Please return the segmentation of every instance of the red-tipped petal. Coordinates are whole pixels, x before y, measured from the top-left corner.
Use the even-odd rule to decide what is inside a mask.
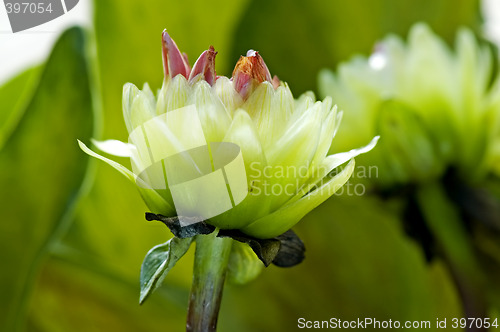
[[[165,29],[162,34],[162,47],[163,61],[164,71],[165,77],[169,76],[173,78],[177,75],[180,74],[187,78],[189,78],[190,68],[186,58],[181,53],[175,42],[173,40],[169,35]]]
[[[187,53],[183,52],[182,51],[182,55],[184,60],[187,67],[187,73],[189,74],[191,70],[191,68],[189,64],[189,61]]]
[[[272,81],[272,82],[274,89],[276,89],[280,86],[281,82],[277,75],[274,75]]]
[[[235,90],[239,92],[245,100],[248,95],[251,87],[253,83],[253,80],[251,76],[251,63],[247,57],[241,56],[236,65],[232,75],[233,82]]]
[[[253,77],[259,81],[259,83],[264,82],[262,81],[267,81],[271,82],[272,78],[269,70],[263,59],[258,52],[253,50],[249,50],[247,53],[247,57],[251,59],[252,65],[252,69]]]
[[[235,67],[232,77],[235,89],[241,94],[244,99],[246,99],[256,83],[261,83],[265,81],[273,83],[269,70],[263,59],[259,54],[259,53],[253,50],[249,50],[246,57],[241,56]]]
[[[210,48],[202,53],[193,66],[189,78],[191,80],[198,75],[201,74],[203,75],[203,79],[211,85],[215,83],[216,78],[215,63],[215,58],[217,54],[215,51],[213,46],[210,46]]]

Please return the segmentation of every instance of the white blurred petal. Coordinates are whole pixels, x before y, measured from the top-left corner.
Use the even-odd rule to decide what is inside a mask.
[[[125,143],[121,141],[117,140],[113,140],[99,141],[92,139],[92,143],[100,150],[108,154],[113,155],[119,157],[132,157],[134,149],[136,149],[134,145],[129,143]]]

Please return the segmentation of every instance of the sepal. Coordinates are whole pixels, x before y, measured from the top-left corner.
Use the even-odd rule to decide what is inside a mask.
[[[193,240],[192,238],[181,239],[174,237],[165,243],[153,247],[147,254],[142,264],[140,276],[140,284],[141,288],[139,301],[141,305],[149,296],[153,292],[159,287],[168,273],[182,256],[187,252]]]

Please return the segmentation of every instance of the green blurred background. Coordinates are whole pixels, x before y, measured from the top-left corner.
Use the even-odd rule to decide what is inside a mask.
[[[121,109],[122,85],[128,81],[138,85],[148,82],[154,90],[160,88],[163,77],[160,48],[160,33],[165,27],[192,62],[211,44],[217,51],[217,73],[229,76],[239,56],[249,49],[258,49],[273,74],[288,82],[295,95],[316,88],[317,71],[325,67],[334,69],[337,63],[357,53],[368,54],[376,41],[390,32],[404,36],[415,21],[425,21],[446,40],[452,41],[458,26],[468,26],[481,34],[479,3],[475,0],[384,0],[172,1],[94,0],[93,28],[89,31],[70,29],[61,36],[47,62],[24,72],[0,87],[0,331],[180,331],[184,329],[192,265],[192,249],[168,275],[163,286],[142,306],[138,306],[140,265],[148,249],[172,236],[163,225],[144,221],[146,208],[134,186],[109,166],[88,158],[77,146],[77,138],[89,144],[90,138],[127,140]],[[327,320],[334,317],[344,320],[369,317],[385,320],[431,320],[464,316],[457,292],[443,263],[437,258],[428,264],[419,245],[405,235],[400,220],[402,205],[397,199],[383,201],[372,194],[361,196],[336,195],[306,217],[295,229],[307,245],[306,260],[297,267],[286,269],[270,266],[254,281],[244,286],[226,286],[219,321],[219,331],[294,331],[301,316],[309,320]]]

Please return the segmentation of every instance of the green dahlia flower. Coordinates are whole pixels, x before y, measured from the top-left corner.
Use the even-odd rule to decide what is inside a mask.
[[[379,178],[374,180],[382,187],[389,187],[393,185],[425,182],[440,178],[448,168],[452,168],[465,180],[471,182],[479,180],[492,170],[500,171],[500,83],[494,70],[492,53],[488,46],[479,44],[470,30],[462,29],[458,32],[454,52],[424,24],[417,24],[411,30],[406,44],[397,36],[389,36],[376,46],[373,54],[368,58],[360,56],[340,65],[336,74],[328,70],[322,71],[318,79],[321,93],[332,97],[341,109],[345,109],[343,122],[330,153],[368,142],[373,135],[380,134],[383,138],[377,151],[366,156],[367,160],[380,167]]]
[[[81,144],[85,152],[108,163],[136,183],[146,203],[152,211],[169,217],[178,215],[188,217],[187,222],[206,220],[209,224],[224,229],[238,229],[249,235],[260,238],[270,238],[286,232],[306,214],[328,198],[350,178],[354,168],[354,156],[370,150],[375,144],[376,139],[363,148],[327,157],[332,139],[339,125],[341,116],[329,97],[322,101],[316,101],[313,93],[307,93],[295,101],[287,84],[280,82],[276,76],[272,78],[261,56],[252,50],[236,64],[232,79],[215,75],[215,51],[212,47],[201,55],[192,68],[169,35],[163,32],[164,83],[156,97],[146,83],[142,91],[129,83],[123,87],[123,110],[125,122],[130,135],[128,144],[117,141],[94,142],[97,148],[112,155],[131,158],[132,171],[119,164],[93,152]],[[348,164],[334,177],[328,175],[344,163]]]

